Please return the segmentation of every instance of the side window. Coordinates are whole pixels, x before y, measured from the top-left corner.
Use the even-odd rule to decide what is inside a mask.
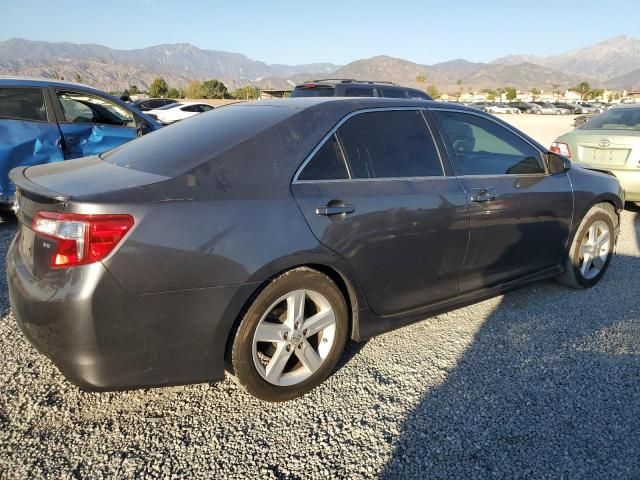
[[[47,118],[43,90],[38,88],[0,88],[0,118],[6,118],[30,121],[47,121]]]
[[[359,87],[349,87],[351,88],[346,88],[345,93],[345,97],[374,97],[373,88]]]
[[[439,111],[432,111],[437,120],[450,151],[454,154],[463,175],[539,174],[545,172],[540,153],[537,149],[505,128],[494,122],[476,115],[463,113]]]
[[[62,107],[66,121],[72,123],[85,123],[102,124],[129,127],[135,127],[135,122],[130,111],[110,100],[99,96],[82,92],[58,91],[57,95]]]
[[[385,178],[439,176],[443,175],[442,166],[434,143],[421,112],[417,110],[409,111],[391,111],[371,112],[355,115],[344,123],[338,131],[353,178]]]
[[[348,179],[349,177],[343,155],[335,134],[328,139],[307,164],[298,177],[299,180],[323,180]]]
[[[400,89],[381,89],[379,90],[384,98],[400,98],[404,99],[407,98],[405,94],[405,91]]]
[[[188,105],[186,106],[181,108],[182,111],[189,112],[198,112],[202,111],[200,110],[198,105]]]
[[[210,105],[201,105],[201,108],[203,112],[206,112],[212,110],[214,107]]]

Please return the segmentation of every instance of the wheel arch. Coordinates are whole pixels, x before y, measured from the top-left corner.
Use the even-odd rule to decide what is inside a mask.
[[[290,265],[277,271],[263,281],[257,283],[255,288],[242,305],[230,326],[227,332],[224,357],[227,370],[233,373],[230,358],[232,344],[239,326],[245,314],[256,298],[265,287],[279,277],[294,270],[313,270],[324,274],[334,282],[342,294],[346,302],[349,315],[348,322],[349,339],[356,339],[359,326],[359,310],[366,307],[366,301],[356,281],[343,269],[328,262],[309,261]]]

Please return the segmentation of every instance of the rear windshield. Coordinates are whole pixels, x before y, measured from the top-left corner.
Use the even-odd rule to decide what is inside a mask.
[[[173,177],[180,175],[212,159],[226,150],[273,126],[299,111],[293,108],[242,104],[220,107],[204,115],[198,115],[137,139],[102,155],[102,159],[115,165],[164,176]]]
[[[334,95],[334,88],[329,86],[313,86],[311,87],[304,86],[300,87],[296,87],[292,92],[291,97],[330,97]]]
[[[578,128],[584,130],[621,130],[640,131],[640,107],[638,108],[614,108],[606,111],[594,117]]]

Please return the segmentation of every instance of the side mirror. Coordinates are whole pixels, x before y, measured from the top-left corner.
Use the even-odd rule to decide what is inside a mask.
[[[569,159],[565,157],[552,152],[547,152],[546,157],[547,167],[550,174],[557,174],[566,172],[571,169],[571,163]]]

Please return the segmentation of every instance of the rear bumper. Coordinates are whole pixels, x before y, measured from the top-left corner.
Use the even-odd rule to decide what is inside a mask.
[[[138,295],[126,291],[101,263],[53,271],[42,279],[34,278],[20,257],[15,240],[7,255],[7,271],[11,306],[18,324],[25,335],[38,350],[49,358],[70,381],[87,390],[112,390],[215,381],[224,378],[226,342],[230,329],[254,285],[243,285]]]

